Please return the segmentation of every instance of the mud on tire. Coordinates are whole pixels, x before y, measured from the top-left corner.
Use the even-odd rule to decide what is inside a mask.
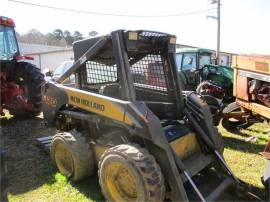
[[[99,162],[99,170],[98,168],[99,181],[102,191],[105,197],[109,201],[149,201],[156,202],[163,201],[165,192],[164,179],[159,166],[152,155],[145,149],[137,145],[122,144],[111,148],[106,151],[102,156]],[[126,172],[126,174],[122,174]]]
[[[61,173],[66,176],[70,178],[74,181],[80,180],[90,175],[94,172],[94,159],[92,149],[91,151],[90,146],[86,139],[81,133],[74,131],[70,132],[65,132],[56,134],[53,138],[51,145],[51,157],[54,164]]]

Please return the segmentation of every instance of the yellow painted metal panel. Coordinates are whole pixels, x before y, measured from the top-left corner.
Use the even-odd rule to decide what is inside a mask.
[[[123,122],[124,122],[130,125],[132,122],[130,118],[126,116],[125,112],[125,108],[121,107],[116,101],[114,102],[115,99],[110,100],[109,98],[91,93],[86,92],[76,89],[65,87],[60,87],[65,91],[68,96],[68,104],[79,107],[80,108],[90,112],[96,113],[109,118]]]
[[[194,153],[195,153],[200,150],[200,147],[197,141],[196,136],[194,133],[190,133],[186,135],[171,142],[170,143],[171,146],[177,155],[183,159]]]

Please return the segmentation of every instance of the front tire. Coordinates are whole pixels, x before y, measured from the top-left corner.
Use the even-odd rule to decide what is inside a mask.
[[[85,137],[79,132],[74,131],[72,132],[65,132],[56,134],[53,138],[51,145],[51,149],[50,151],[52,160],[54,164],[60,172],[62,174],[70,178],[74,181],[78,181],[92,174],[94,170],[94,162],[93,153],[88,142],[87,142]]]
[[[132,145],[122,144],[109,149],[103,154],[100,160],[98,173],[99,175],[99,182],[103,193],[105,197],[108,201],[141,201],[160,202],[164,200],[165,188],[164,183],[164,179],[159,166],[152,155],[148,153],[148,151],[136,145]]]

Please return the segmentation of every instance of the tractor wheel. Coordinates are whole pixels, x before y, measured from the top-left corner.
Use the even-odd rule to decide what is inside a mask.
[[[111,148],[104,152],[99,162],[99,168],[98,172],[99,176],[99,182],[103,193],[105,197],[108,201],[135,201],[139,202],[141,201],[160,202],[164,200],[165,188],[164,183],[164,179],[159,166],[152,155],[148,153],[148,151],[136,145],[129,145],[123,144]]]
[[[94,162],[93,153],[91,149],[89,144],[87,143],[86,139],[81,133],[77,132],[62,132],[64,133],[59,133],[54,136],[51,145],[51,157],[53,162],[59,171],[64,175],[70,178],[74,181],[78,181],[92,174],[94,170]]]
[[[238,120],[234,118],[223,118],[222,121],[222,125],[225,129],[230,130],[237,128],[237,127],[246,128],[252,125],[254,123],[249,122],[248,119],[242,120]],[[223,113],[226,114],[232,112],[240,112],[241,110],[240,106],[235,102],[232,102],[234,103],[230,103],[227,107],[224,108]]]
[[[219,103],[218,99],[210,95],[201,95],[202,99],[207,103],[210,109],[212,116],[214,126],[218,126],[221,119],[222,104]]]
[[[42,104],[41,86],[45,84],[44,76],[36,66],[30,63],[24,62],[19,62],[17,67],[16,70],[16,76],[15,81],[20,87],[25,89],[25,94],[22,96],[24,100],[27,100],[27,104],[30,104],[31,106],[30,108],[26,109],[21,106],[17,105],[14,107],[8,109],[10,113],[16,117],[33,117],[39,114],[41,110]]]

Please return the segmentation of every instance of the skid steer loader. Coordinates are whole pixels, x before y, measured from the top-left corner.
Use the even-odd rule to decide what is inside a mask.
[[[43,111],[45,120],[48,125],[55,126],[59,131],[52,139],[50,151],[52,160],[60,172],[74,180],[79,180],[93,173],[98,168],[99,183],[103,194],[108,201],[164,201],[166,197],[173,201],[187,201],[192,200],[213,201],[230,186],[239,182],[225,162],[222,155],[223,149],[223,143],[221,137],[212,123],[211,113],[206,103],[194,93],[190,92],[183,98],[175,61],[175,47],[176,37],[169,34],[144,30],[138,31],[132,31],[116,30],[105,36],[75,42],[73,47],[75,59],[74,65],[58,79],[59,84],[74,72],[76,79],[76,88],[71,88],[55,83],[46,83],[43,90]],[[210,179],[198,182],[199,177],[207,174],[210,170],[218,174],[213,178],[215,182],[214,189],[209,191],[204,191],[202,187],[211,187]],[[155,63],[155,70],[151,74],[146,69]],[[144,72],[148,72],[147,77]]]

